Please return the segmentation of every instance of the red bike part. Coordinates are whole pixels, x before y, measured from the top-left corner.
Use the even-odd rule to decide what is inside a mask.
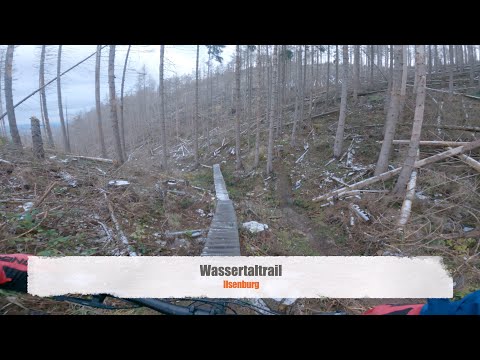
[[[397,305],[393,305],[387,304],[385,305],[380,305],[373,308],[365,312],[363,315],[420,315],[420,312],[424,304],[419,304]]]

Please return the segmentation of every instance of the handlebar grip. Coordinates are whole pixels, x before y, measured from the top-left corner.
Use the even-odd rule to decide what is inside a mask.
[[[15,291],[25,293],[27,292],[27,280],[28,258],[28,254],[2,254],[0,257],[0,289]]]

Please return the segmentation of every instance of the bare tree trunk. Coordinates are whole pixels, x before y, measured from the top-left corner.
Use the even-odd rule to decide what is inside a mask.
[[[373,86],[374,80],[374,45],[370,45],[370,85]]]
[[[164,55],[165,45],[160,45],[160,57],[159,80],[159,87],[160,109],[160,120],[161,130],[162,152],[162,166],[165,171],[168,169],[167,158],[168,149],[167,148],[166,123],[165,114],[165,97],[164,74]]]
[[[200,45],[197,45],[196,54],[196,72],[195,95],[195,104],[194,127],[194,154],[195,158],[194,159],[195,163],[194,166],[196,169],[199,165],[199,156],[198,151],[199,153],[198,140],[198,109],[199,103],[198,105],[199,93],[198,95],[199,87],[199,49]]]
[[[125,157],[126,155],[125,132],[124,117],[124,86],[125,82],[126,72],[131,45],[129,45],[127,51],[125,59],[123,71],[122,76],[121,88],[120,99],[120,128],[121,140],[122,150]]]
[[[285,109],[284,109],[286,94],[286,77],[287,59],[288,61],[287,54],[287,49],[286,45],[282,45],[282,57],[281,61],[282,67],[282,72],[281,93],[281,99],[279,108],[280,110],[279,116],[280,118],[280,133],[282,133],[284,124]],[[279,60],[280,62],[280,57]]]
[[[4,71],[5,67],[4,66],[4,49],[0,50],[0,114],[3,114],[4,111],[3,106],[3,100],[2,89],[3,91],[2,82],[2,75]],[[7,137],[7,133],[6,129],[5,120],[6,119],[2,118],[0,123],[2,136]]]
[[[295,146],[296,138],[296,129],[299,123],[299,122],[303,120],[300,114],[300,109],[303,104],[303,99],[301,98],[302,68],[301,70],[302,64],[302,54],[301,45],[297,45],[297,60],[296,65],[297,69],[296,74],[297,77],[296,90],[295,107],[294,122],[292,127],[291,146]]]
[[[343,140],[346,114],[347,100],[348,76],[348,65],[349,67],[348,58],[348,45],[343,45],[343,71],[342,88],[340,110],[339,119],[336,134],[334,146],[334,158],[340,158],[343,146]]]
[[[432,75],[432,45],[428,45],[428,75],[430,79]]]
[[[14,45],[8,45],[6,54],[5,69],[5,95],[6,109],[8,117],[9,126],[10,132],[14,145],[19,149],[23,148],[20,136],[17,127],[14,109],[13,98],[13,91],[12,87],[13,78],[12,74],[13,70],[13,63]]]
[[[102,49],[101,45],[97,45],[96,61],[95,74],[95,92],[96,106],[97,122],[99,138],[101,149],[102,157],[105,158],[107,157],[107,154],[103,132],[102,119],[101,109],[100,96],[100,73],[101,53],[101,49]]]
[[[241,60],[240,45],[236,45],[236,56],[235,79],[235,108],[236,130],[235,144],[236,152],[236,169],[237,171],[242,169],[241,154],[241,145],[240,141],[241,139],[240,135],[241,103],[240,85],[241,79]]]
[[[358,93],[360,85],[360,45],[354,45],[354,67],[353,98],[354,102],[356,103],[358,99]]]
[[[391,98],[392,87],[393,79],[394,56],[393,45],[389,45],[389,55],[390,59],[389,64],[389,71],[387,95],[386,95],[384,107],[384,112],[387,113],[390,104]]]
[[[451,100],[453,97],[453,81],[454,61],[454,52],[453,45],[449,45],[449,56],[450,60],[449,73],[449,96]]]
[[[408,78],[408,53],[409,55],[408,49],[408,45],[403,45],[403,61],[402,80],[400,94],[400,100],[399,119],[402,119],[404,111],[406,99],[406,86]]]
[[[33,116],[30,118],[31,122],[31,128],[32,144],[33,154],[36,158],[43,159],[45,156],[43,145],[42,137],[40,127],[40,121],[35,117]]]
[[[55,148],[54,144],[51,128],[50,126],[48,112],[46,98],[45,87],[41,91],[42,104],[45,122],[48,143],[51,148]],[[44,77],[44,67],[45,61],[46,45],[42,45],[40,65],[40,86],[43,86],[45,84]]]
[[[259,164],[259,157],[260,135],[260,126],[262,113],[262,109],[261,105],[263,92],[262,86],[263,80],[262,82],[263,71],[261,63],[261,45],[257,45],[257,97],[257,101],[256,128],[255,151],[254,168],[257,168]]]
[[[310,91],[309,106],[309,113],[308,118],[309,116],[309,121],[310,127],[312,124],[312,118],[313,104],[314,88],[313,84],[314,80],[314,48],[312,44],[311,47],[311,78],[309,83],[310,85],[309,93]],[[306,69],[305,72],[306,74]]]
[[[411,175],[415,161],[416,161],[419,145],[424,114],[424,110],[426,89],[425,53],[425,45],[416,45],[416,73],[418,88],[417,87],[416,105],[413,125],[411,138],[407,155],[397,182],[393,191],[396,194],[400,196],[404,196],[406,191],[406,187]]]
[[[469,85],[470,87],[474,87],[474,77],[475,73],[474,69],[475,65],[474,60],[474,49],[472,45],[468,45],[468,56],[470,69],[469,70]]]
[[[439,71],[439,60],[438,49],[438,45],[434,45],[434,68],[436,75]]]
[[[116,45],[110,45],[109,57],[108,70],[109,94],[110,104],[110,118],[112,126],[114,139],[114,144],[117,155],[118,162],[121,164],[124,162],[124,158],[122,150],[119,130],[117,112],[117,103],[115,89],[115,76],[114,72],[115,68],[115,51]]]
[[[463,49],[463,45],[457,45],[457,57],[461,73],[462,72],[464,71],[464,58]]]
[[[303,68],[302,78],[301,97],[301,103],[300,101],[301,108],[300,115],[300,119],[303,123],[304,120],[305,102],[306,80],[307,66],[307,47],[308,46],[304,45],[304,49]]]
[[[401,97],[402,69],[403,67],[403,45],[394,45],[394,67],[392,79],[392,89],[389,108],[385,124],[384,139],[376,166],[375,175],[378,175],[387,171],[390,154],[395,133],[396,125],[398,120],[400,107]]]
[[[336,58],[335,59],[335,96],[334,101],[336,104],[338,91],[339,75],[339,52],[338,45],[335,45]]]
[[[325,104],[327,105],[329,101],[329,95],[330,77],[330,45],[327,45],[327,74],[326,93],[326,97]]]
[[[63,110],[61,90],[61,79],[60,75],[61,71],[61,61],[62,49],[62,45],[59,45],[58,49],[57,66],[57,92],[59,112],[59,116],[61,124],[63,140],[64,142],[64,148],[67,153],[71,153],[70,143],[67,134],[64,117]]]
[[[66,126],[67,138],[70,145],[70,138],[69,125],[68,116],[68,112],[67,103],[65,106],[65,114]]]
[[[271,173],[273,169],[273,130],[275,115],[275,101],[277,94],[277,87],[275,86],[277,81],[277,66],[276,66],[278,59],[278,46],[274,45],[272,64],[272,98],[270,106],[270,111],[269,134],[268,138],[267,161],[267,170],[266,168],[267,175]]]

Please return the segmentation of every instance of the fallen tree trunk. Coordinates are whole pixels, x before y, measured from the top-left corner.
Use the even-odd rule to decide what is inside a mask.
[[[434,127],[442,129],[454,130],[458,130],[476,132],[480,132],[480,127],[469,126],[465,126],[447,125],[442,125],[428,124],[423,125],[426,127]]]
[[[430,146],[446,147],[453,146],[460,146],[469,144],[469,142],[465,142],[445,141],[420,141],[419,145]],[[400,145],[408,145],[410,142],[410,140],[393,140],[393,144]],[[377,143],[381,143],[384,141],[377,141]]]
[[[468,165],[470,166],[477,171],[480,172],[480,162],[479,162],[472,158],[464,154],[459,154],[458,157],[462,160]],[[449,149],[451,149],[450,146]]]
[[[399,173],[402,168],[400,167],[389,171],[351,185],[349,187],[345,187],[338,189],[326,194],[322,195],[312,199],[312,201],[319,201],[328,199],[328,198],[336,196],[341,193],[345,191],[350,190],[360,189],[372,184],[376,183],[380,181],[385,181],[393,177]],[[442,160],[449,157],[455,156],[464,152],[472,150],[476,148],[480,147],[480,139],[469,143],[434,155],[418,161],[414,162],[414,167],[417,168]]]
[[[68,157],[72,157],[82,159],[95,161],[109,163],[113,164],[114,162],[114,160],[110,159],[101,158],[85,156],[71,155],[65,155]]]
[[[368,92],[358,93],[357,96],[364,96],[377,93],[384,92],[388,90],[386,89],[382,89],[380,90],[370,91]]]

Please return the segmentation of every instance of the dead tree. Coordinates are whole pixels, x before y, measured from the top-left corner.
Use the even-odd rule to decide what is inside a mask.
[[[416,68],[417,88],[416,105],[411,138],[407,155],[397,182],[393,192],[400,196],[404,196],[406,191],[406,187],[411,175],[418,151],[424,114],[426,87],[425,51],[425,45],[416,45]]]
[[[347,103],[348,74],[348,45],[343,45],[343,72],[342,87],[341,98],[340,111],[335,140],[334,147],[334,158],[340,158],[343,146],[343,142],[345,123]]]
[[[241,139],[240,135],[241,101],[240,87],[241,77],[241,62],[240,45],[236,45],[236,54],[235,77],[235,144],[236,164],[236,170],[242,170],[241,153]]]
[[[16,122],[13,100],[13,85],[12,87],[13,78],[12,74],[13,70],[13,63],[14,45],[8,45],[7,49],[5,65],[5,91],[6,111],[7,111],[9,127],[14,146],[19,149],[23,148]]]
[[[164,74],[164,55],[165,45],[160,45],[160,53],[159,84],[160,111],[161,138],[162,144],[162,160],[163,158],[162,165],[164,170],[167,170],[167,153],[168,149],[167,148],[166,131],[165,108],[165,97]]]
[[[126,72],[131,45],[129,45],[128,48],[125,59],[122,77],[121,87],[120,100],[120,125],[121,143],[124,156],[126,155],[125,135],[124,114],[124,86],[125,82]]]
[[[62,99],[61,90],[61,65],[62,49],[62,45],[59,45],[58,49],[57,64],[57,93],[59,113],[59,116],[61,124],[63,140],[64,144],[64,148],[67,153],[71,152],[69,139],[68,138],[65,123],[63,111]]]
[[[97,45],[96,59],[95,76],[95,97],[96,105],[97,121],[99,141],[100,141],[102,157],[106,159],[107,155],[104,137],[103,133],[102,118],[101,110],[100,93],[100,75],[101,53],[101,49],[102,49],[101,45]]]
[[[261,102],[262,100],[262,85],[263,81],[262,77],[263,75],[263,71],[261,63],[261,45],[257,45],[257,60],[256,58],[257,65],[257,87],[258,91],[257,95],[256,124],[255,152],[254,163],[254,168],[257,168],[259,163],[259,157],[260,135],[260,127],[262,112]]]
[[[124,158],[121,145],[117,113],[117,103],[115,91],[115,76],[114,72],[115,56],[115,45],[110,45],[109,55],[108,70],[109,93],[110,105],[110,118],[112,126],[114,139],[114,144],[117,155],[117,159],[121,165],[124,161]]]
[[[30,118],[31,122],[31,129],[32,143],[33,155],[37,158],[42,160],[45,156],[43,145],[43,142],[41,132],[40,123],[39,119],[33,116]]]
[[[267,159],[267,174],[271,173],[273,169],[273,137],[275,114],[275,104],[277,97],[277,88],[276,84],[277,80],[277,72],[278,50],[278,45],[274,45],[274,48],[272,62],[272,94],[270,106],[269,132],[268,138]]]
[[[396,125],[399,117],[401,102],[402,69],[403,69],[403,45],[394,45],[394,66],[392,84],[392,89],[390,99],[390,103],[385,124],[384,139],[376,166],[375,175],[379,175],[387,171],[393,141],[395,134]]]
[[[51,148],[55,147],[53,139],[52,131],[51,130],[49,118],[47,105],[45,88],[44,86],[45,82],[44,77],[45,62],[46,50],[46,45],[42,45],[41,53],[40,66],[39,79],[40,77],[40,86],[44,88],[42,88],[41,92],[42,106],[46,129],[47,135],[48,144]]]

